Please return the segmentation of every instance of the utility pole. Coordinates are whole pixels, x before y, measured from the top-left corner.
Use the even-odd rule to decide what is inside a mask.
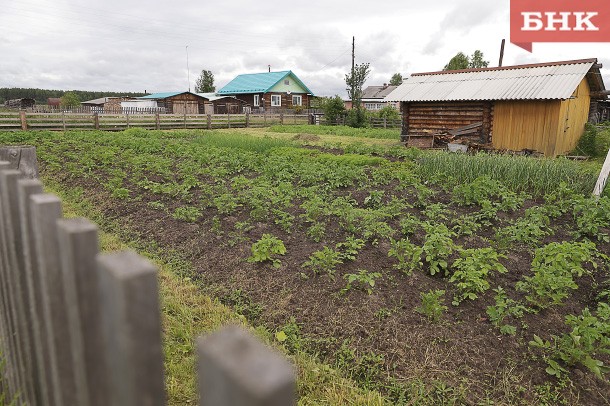
[[[351,73],[352,83],[351,92],[352,94],[350,95],[352,98],[351,108],[353,109],[354,108],[353,91],[353,86],[355,67],[355,36],[353,36],[352,47],[352,62]]]
[[[187,74],[188,88],[189,93],[190,91],[190,72],[189,67],[188,50],[188,44],[186,47],[186,52],[187,70]]]

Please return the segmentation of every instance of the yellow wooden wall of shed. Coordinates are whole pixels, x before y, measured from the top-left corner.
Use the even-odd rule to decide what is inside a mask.
[[[584,78],[574,93],[572,99],[564,100],[520,101],[497,101],[494,105],[494,111],[492,135],[492,144],[495,149],[506,149],[516,151],[527,149],[535,150],[543,153],[547,156],[554,156],[566,153],[573,149],[584,130],[584,126],[588,119],[590,100],[590,89]]]
[[[567,153],[573,150],[576,146],[585,129],[585,125],[588,121],[590,105],[590,89],[586,80],[583,80],[574,93],[572,99],[568,99],[561,102],[560,115],[560,121],[558,127],[558,135],[555,147],[555,155],[559,155]]]

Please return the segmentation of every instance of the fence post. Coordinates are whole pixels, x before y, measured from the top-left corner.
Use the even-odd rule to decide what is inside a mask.
[[[184,129],[188,128],[187,127],[187,121],[186,108],[185,106],[184,117]]]
[[[159,112],[156,112],[155,116],[156,130],[160,130],[160,116]]]
[[[66,112],[62,111],[62,122],[63,130],[65,133],[66,129],[65,114],[65,113]]]
[[[385,117],[384,116],[383,121],[384,129],[387,129],[387,118]]]
[[[73,357],[73,368],[75,373],[78,401],[77,405],[90,406],[103,406],[108,405],[108,380],[102,330],[98,273],[96,267],[95,257],[98,252],[97,226],[85,219],[61,219],[57,223],[60,256],[65,295],[66,306],[68,310],[68,325]]]
[[[24,177],[19,170],[5,170],[0,173],[0,197],[2,201],[2,214],[4,218],[6,257],[7,261],[5,262],[10,290],[9,294],[13,296],[12,315],[14,322],[18,363],[17,367],[20,378],[20,388],[24,395],[24,401],[29,404],[37,404],[31,377],[36,377],[33,358],[34,350],[31,340],[32,332],[29,314],[27,307],[29,300],[24,269],[24,259],[22,255],[23,249],[21,231],[18,221],[19,216],[17,181]]]
[[[26,117],[26,112],[25,110],[21,110],[20,113],[20,117],[21,127],[24,131],[28,129],[28,127]]]
[[[205,337],[200,337],[197,342],[198,360],[198,382],[201,405],[236,406],[286,406],[295,405],[295,383],[294,372],[287,360],[260,342],[249,333],[237,326],[231,326]]]
[[[207,129],[210,130],[212,129],[212,118],[211,114],[207,114]]]
[[[78,404],[76,381],[73,365],[70,337],[68,327],[68,310],[65,303],[58,243],[57,222],[62,216],[61,200],[57,196],[50,194],[38,194],[30,197],[34,238],[38,275],[33,275],[40,279],[41,291],[42,317],[44,321],[42,336],[50,349],[49,356],[51,368],[47,373],[51,375],[55,405],[63,405]]]
[[[99,117],[97,112],[96,111],[93,115],[94,126],[96,130],[99,130]]]
[[[245,127],[247,128],[249,127],[250,119],[250,115],[247,111],[246,116],[246,122]]]
[[[153,264],[133,252],[125,251],[118,253],[99,255],[97,259],[103,310],[103,326],[110,377],[109,391],[111,396],[110,404],[117,406],[143,405],[150,406],[163,406],[165,402],[160,310],[158,299],[157,269]]]
[[[51,377],[49,373],[51,371],[50,354],[50,349],[47,345],[47,341],[42,339],[43,321],[42,317],[43,311],[41,298],[42,294],[40,282],[38,275],[34,237],[32,214],[29,203],[30,196],[42,193],[43,189],[42,183],[36,179],[22,179],[17,182],[18,196],[19,218],[22,240],[22,255],[24,259],[24,271],[28,300],[27,306],[31,333],[31,346],[33,350],[34,384],[34,390],[41,405],[52,405],[53,400]]]
[[[128,130],[130,127],[129,113],[124,114],[126,115],[126,124]]]
[[[227,113],[228,125],[229,130],[231,127],[230,114],[227,108]]]
[[[280,125],[283,125],[284,123],[284,113],[282,112],[280,112]]]
[[[597,181],[593,191],[593,195],[599,198],[603,192],[605,186],[610,172],[610,148],[601,170]]]

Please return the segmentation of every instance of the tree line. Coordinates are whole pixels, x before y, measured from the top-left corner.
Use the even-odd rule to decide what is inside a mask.
[[[47,98],[61,98],[67,93],[72,93],[76,95],[80,101],[85,101],[105,97],[118,97],[120,96],[135,97],[143,96],[147,93],[125,92],[84,91],[80,90],[67,91],[59,90],[51,90],[35,88],[0,88],[0,104],[4,104],[5,101],[13,99],[30,98],[35,100],[37,104],[47,104]]]

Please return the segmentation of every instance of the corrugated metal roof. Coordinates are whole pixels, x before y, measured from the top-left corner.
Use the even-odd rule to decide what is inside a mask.
[[[241,74],[236,77],[226,85],[216,92],[219,94],[236,94],[259,93],[264,93],[268,91],[279,82],[289,75],[291,75],[295,81],[309,93],[313,94],[305,84],[291,71],[281,71],[277,72],[268,72],[252,74]]]
[[[412,75],[404,81],[402,85],[387,96],[383,101],[405,101],[409,102],[422,101],[515,100],[568,99],[596,62],[595,58],[577,61],[559,62],[544,64],[514,66],[508,67],[426,73]]]
[[[384,86],[369,86],[363,90],[362,99],[382,99],[389,94],[399,86],[387,85]]]

